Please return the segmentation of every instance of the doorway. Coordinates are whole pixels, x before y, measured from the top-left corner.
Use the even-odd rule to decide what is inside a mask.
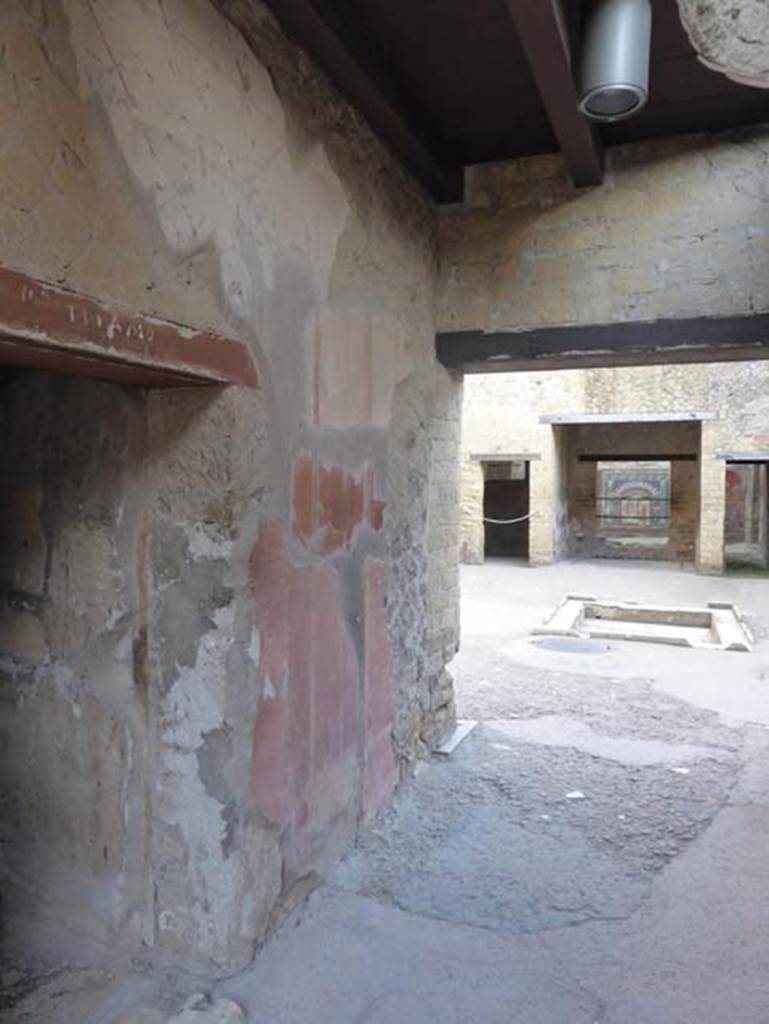
[[[728,567],[734,569],[746,568],[769,569],[769,488],[767,462],[757,462],[727,462],[724,531],[725,561]]]
[[[529,558],[530,473],[529,461],[484,462],[484,483],[483,506],[484,528],[484,557]]]

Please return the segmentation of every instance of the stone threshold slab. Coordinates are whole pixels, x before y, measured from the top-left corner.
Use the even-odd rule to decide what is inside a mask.
[[[737,606],[731,603],[711,602],[704,608],[693,608],[610,601],[569,594],[542,625],[533,630],[533,635],[561,636],[657,643],[701,649],[748,652],[752,649],[753,639]]]

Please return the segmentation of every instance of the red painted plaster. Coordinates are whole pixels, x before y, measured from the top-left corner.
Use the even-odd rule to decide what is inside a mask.
[[[367,464],[357,474],[338,466],[325,466],[306,452],[296,458],[294,465],[292,503],[294,533],[313,553],[326,555],[349,549],[356,529],[365,523],[378,532],[382,528],[385,503],[375,497],[375,476],[372,468]]]
[[[257,807],[266,818],[279,825],[319,832],[330,824],[323,815],[333,813],[334,799],[315,800],[320,780],[335,780],[354,769],[357,740],[359,697],[358,662],[345,625],[338,576],[331,566],[294,567],[291,563],[283,525],[274,523],[263,526],[250,558],[256,607],[256,622],[261,635],[260,681],[261,701],[253,738],[253,791]]]
[[[257,374],[249,350],[242,342],[210,332],[202,332],[174,322],[124,309],[36,279],[28,275],[0,266],[0,363],[31,366],[78,375],[125,381],[151,387],[199,384],[237,384],[254,388],[257,383]]]
[[[308,545],[313,535],[315,518],[315,466],[313,460],[310,456],[302,454],[296,460],[294,466],[292,503],[293,507],[293,526],[295,535]]]

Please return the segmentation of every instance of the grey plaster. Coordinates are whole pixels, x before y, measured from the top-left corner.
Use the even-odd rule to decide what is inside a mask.
[[[43,1024],[116,1024],[104,1008],[120,1006],[119,1024],[161,1024],[179,1005],[182,988],[232,1000],[244,1009],[248,1024],[432,1024],[436,1021],[538,1024],[692,1024],[762,1024],[766,1020],[769,925],[765,899],[769,829],[769,709],[754,722],[741,717],[747,694],[764,694],[769,619],[761,581],[713,580],[654,566],[564,565],[536,571],[538,602],[550,603],[553,589],[611,592],[613,586],[633,587],[640,599],[738,600],[760,628],[756,650],[730,662],[729,674],[710,671],[725,695],[722,709],[712,709],[708,681],[679,698],[669,691],[679,667],[670,657],[702,653],[650,649],[640,661],[618,642],[603,656],[522,646],[531,614],[533,571],[508,562],[464,569],[464,643],[454,664],[459,714],[482,722],[450,758],[432,758],[402,787],[392,810],[376,819],[328,885],[299,906],[244,973],[208,987],[187,977],[91,977],[87,1012],[73,1017],[66,1006],[86,1005],[83,987],[57,1002],[58,1015],[40,1015]],[[58,989],[78,988],[73,978],[64,975]]]

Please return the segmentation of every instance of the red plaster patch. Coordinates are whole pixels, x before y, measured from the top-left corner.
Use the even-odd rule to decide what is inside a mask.
[[[372,528],[377,531],[382,530],[383,522],[385,503],[378,500],[372,500],[369,509],[369,523]]]
[[[385,503],[375,497],[375,480],[373,470],[367,463],[358,475],[338,466],[328,466],[318,463],[308,453],[303,453],[295,460],[293,478],[292,511],[294,532],[307,548],[315,553],[326,555],[349,549],[356,528],[366,523],[374,530],[382,530]]]
[[[393,702],[392,653],[386,620],[385,603],[388,580],[388,568],[385,562],[368,559],[365,569],[365,723],[366,732],[365,749],[364,816],[370,817],[392,792],[397,780],[397,771],[392,746]]]
[[[294,465],[292,502],[293,506],[293,526],[294,532],[306,545],[310,544],[314,527],[314,508],[315,504],[314,485],[314,464],[312,458],[306,454],[300,454],[297,458]]]
[[[311,795],[314,784],[340,766],[349,776],[348,762],[354,764],[358,715],[358,664],[345,624],[337,575],[331,566],[294,567],[291,563],[282,525],[274,523],[263,527],[252,553],[251,565],[256,607],[256,622],[261,634],[260,678],[262,699],[253,737],[253,790],[257,807],[272,823],[321,832],[333,824],[333,820],[325,821]]]

